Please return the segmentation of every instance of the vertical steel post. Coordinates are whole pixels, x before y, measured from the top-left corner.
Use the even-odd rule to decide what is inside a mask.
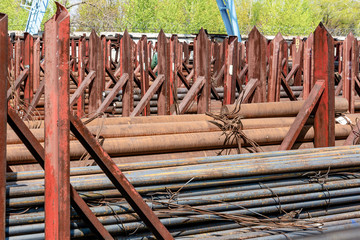
[[[326,147],[335,146],[335,103],[334,80],[334,43],[332,37],[321,22],[314,32],[314,46],[313,51],[314,55],[313,76],[313,83],[319,80],[325,80],[325,89],[319,101],[316,111],[314,121],[314,147]]]
[[[177,69],[176,67],[177,63],[177,51],[178,39],[177,35],[172,35],[169,42],[169,56],[168,60],[169,66],[169,72],[168,70],[169,76],[169,102],[170,108],[171,108],[173,104],[177,102],[177,81],[176,83]]]
[[[237,49],[238,41],[237,37],[231,36],[230,36],[227,43],[225,47],[226,51],[225,52],[225,59],[224,80],[224,95],[223,104],[226,105],[233,104],[235,101],[236,81],[238,64],[237,61],[237,53],[238,53]]]
[[[126,29],[121,40],[120,45],[120,53],[121,57],[120,62],[121,76],[125,73],[129,74],[129,78],[125,85],[123,86],[122,91],[123,94],[122,99],[122,116],[129,116],[133,109],[133,80],[134,76],[133,74],[134,70],[133,61],[133,42],[129,34]]]
[[[168,47],[168,41],[163,30],[161,30],[158,36],[157,46],[158,60],[158,76],[160,75],[164,75],[165,79],[160,88],[158,94],[158,115],[166,115],[170,114],[169,97],[169,81],[167,72],[169,67],[167,63],[168,56],[169,52]]]
[[[111,46],[111,40],[108,40],[106,43],[106,57],[107,55],[106,63],[106,67],[110,70],[112,65],[111,64],[112,61],[110,60],[112,59],[111,56],[112,51]]]
[[[81,86],[81,84],[83,81],[85,77],[85,67],[86,67],[84,62],[86,55],[85,57],[86,51],[86,40],[83,36],[79,39],[78,48],[78,86]],[[77,101],[77,116],[81,118],[84,114],[84,106],[85,108],[84,101],[84,94],[82,93],[79,97]]]
[[[149,88],[149,76],[148,71],[149,67],[148,54],[148,48],[147,39],[146,35],[143,35],[140,40],[140,49],[139,53],[140,55],[140,72],[141,92],[141,97],[144,97],[145,94]],[[150,115],[150,104],[147,104],[147,105],[142,113],[143,116],[147,116]]]
[[[0,160],[0,223],[0,238],[5,240],[6,204],[6,167],[7,169],[6,160],[6,155],[7,123],[7,103],[6,99],[7,93],[8,71],[8,19],[7,15],[0,13],[0,100]]]
[[[270,45],[270,69],[268,83],[268,91],[267,98],[268,102],[276,102],[280,101],[280,88],[282,67],[281,65],[283,57],[283,48],[282,48],[284,40],[281,34],[279,32],[271,42]]]
[[[247,55],[248,63],[248,79],[258,79],[258,85],[255,91],[253,102],[266,102],[266,53],[267,41],[265,37],[260,33],[255,26],[249,34],[247,49],[248,49]]]
[[[24,57],[23,61],[24,67],[29,69],[28,76],[24,83],[24,100],[25,104],[29,105],[31,102],[33,94],[33,64],[34,60],[33,55],[33,50],[34,40],[32,36],[28,33],[25,33],[24,38],[24,44],[25,42],[24,49]]]
[[[313,34],[312,32],[304,44],[304,61],[303,72],[303,98],[305,101],[309,95],[312,88],[312,79],[313,51]]]
[[[210,42],[206,33],[204,29],[201,29],[195,40],[194,45],[194,82],[196,82],[197,78],[204,77],[205,79],[205,83],[201,90],[200,89],[199,96],[197,100],[198,107],[197,112],[201,114],[204,113],[210,109],[210,99],[211,95],[210,91],[211,89],[210,66],[210,57],[209,52]]]
[[[73,72],[77,71],[76,70],[76,64],[77,60],[76,55],[76,44],[75,39],[71,39],[71,60],[73,60],[72,69]]]
[[[95,31],[93,30],[90,35],[89,42],[89,71],[96,71],[96,77],[92,82],[89,87],[89,115],[94,114],[101,104],[102,100],[102,93],[105,87],[104,80],[104,71],[103,64],[104,64],[102,44],[100,39],[97,35]]]
[[[299,65],[299,67],[294,76],[294,85],[297,86],[301,86],[302,78],[303,60],[303,52],[304,46],[303,42],[300,37],[296,37],[294,40],[294,42],[292,45],[292,59],[293,63],[292,66]]]
[[[353,55],[354,49],[356,52],[356,50],[353,46],[353,42],[356,41],[355,36],[351,33],[349,33],[345,40],[343,42],[343,62],[342,60],[343,65],[342,80],[343,78],[342,84],[343,82],[342,92],[343,90],[342,96],[348,100],[349,104],[349,112],[354,114],[355,110],[355,78],[354,80],[353,73],[355,69],[355,71],[357,61]]]
[[[49,21],[45,23],[45,31],[46,33],[45,42],[47,49],[45,55],[46,62],[45,83],[45,238],[55,240],[70,239],[70,165],[69,142],[69,132],[70,128],[69,117],[69,64],[70,58],[69,54],[70,40],[70,16],[66,8],[56,2],[57,6],[56,15],[52,17]]]
[[[33,54],[34,63],[33,64],[33,92],[35,92],[38,90],[40,83],[40,38],[37,38],[34,43]]]

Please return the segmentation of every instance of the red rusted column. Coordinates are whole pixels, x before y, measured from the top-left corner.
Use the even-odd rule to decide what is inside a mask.
[[[313,82],[320,80],[325,80],[325,89],[321,97],[315,113],[314,124],[314,147],[327,147],[335,145],[335,103],[334,80],[334,45],[332,36],[328,32],[321,22],[314,32],[314,46],[313,51],[314,55],[313,74]]]
[[[140,45],[140,49],[139,54],[140,54],[139,58],[140,64],[140,72],[141,92],[141,97],[144,97],[145,94],[149,88],[149,76],[148,72],[149,66],[149,62],[148,60],[149,56],[147,39],[146,35],[143,35],[139,41]],[[150,104],[147,104],[147,105],[142,113],[143,116],[147,116],[150,115]]]
[[[342,89],[343,91],[342,96],[348,100],[349,104],[349,112],[354,114],[355,110],[355,78],[357,77],[358,67],[359,69],[358,60],[358,50],[357,41],[353,34],[349,33],[347,37],[343,43],[343,58],[342,65],[343,63],[342,70],[343,68],[342,75],[342,81],[343,85]]]
[[[238,41],[237,37],[231,36],[230,36],[225,47],[225,58],[224,79],[224,92],[223,105],[227,105],[232,104],[235,102],[235,98],[237,70],[238,66],[237,57],[238,49],[237,51],[238,45]]]
[[[108,40],[106,43],[106,57],[107,55],[106,63],[106,67],[109,69],[111,69],[111,65],[112,67],[111,62],[112,62],[111,59],[111,53],[112,53],[111,49],[112,51],[111,46],[111,40]]]
[[[248,61],[248,79],[258,79],[258,85],[254,93],[253,102],[266,102],[266,55],[267,41],[265,37],[260,33],[255,26],[249,34],[247,49],[248,47],[248,53],[247,57]]]
[[[7,15],[0,13],[0,47],[0,66],[0,128],[0,186],[0,238],[5,240],[5,225],[6,219],[5,215],[6,211],[6,169],[7,167],[6,162],[6,155],[7,123],[7,103],[6,99],[7,95],[8,64],[8,48],[3,46],[8,46],[8,19]]]
[[[98,108],[101,104],[102,100],[102,93],[105,87],[105,82],[104,84],[105,79],[104,66],[103,68],[104,63],[102,46],[101,41],[94,30],[90,33],[89,44],[89,71],[96,71],[96,77],[92,82],[89,87],[89,115],[93,114]]]
[[[313,85],[312,82],[312,72],[313,66],[312,68],[313,62],[313,33],[311,33],[308,38],[304,44],[304,55],[303,76],[303,97],[304,101],[309,95]]]
[[[210,110],[210,92],[211,88],[210,67],[210,55],[208,54],[210,45],[210,42],[207,35],[203,29],[201,29],[194,42],[194,82],[196,82],[198,78],[204,77],[205,81],[204,85],[198,94],[200,95],[197,100],[197,113],[204,113]]]
[[[176,79],[177,73],[177,55],[178,43],[178,39],[177,35],[172,35],[169,42],[169,56],[168,60],[169,68],[168,74],[169,74],[168,80],[169,78],[169,102],[170,108],[171,108],[175,107],[172,105],[177,104],[177,77]]]
[[[268,84],[268,91],[267,98],[268,102],[276,102],[280,101],[280,90],[282,71],[283,48],[283,44],[284,40],[281,34],[279,32],[271,42],[270,45],[270,65]]]
[[[283,58],[282,59],[282,72],[286,75],[284,76],[288,75],[288,51],[289,47],[287,42],[285,41],[284,41],[281,47],[282,47]]]
[[[296,37],[294,40],[294,42],[292,45],[292,67],[296,66],[294,65],[299,65],[299,67],[294,76],[294,85],[297,86],[301,86],[302,78],[303,60],[303,51],[304,47],[303,46],[303,42],[300,37]]]
[[[163,30],[161,30],[158,36],[157,46],[158,58],[158,76],[163,74],[165,78],[158,92],[158,115],[169,115],[170,113],[170,96],[169,91],[170,87],[170,83],[168,78],[169,74],[167,72],[169,71],[169,67],[167,63],[168,55],[169,57],[168,41]]]
[[[76,44],[75,39],[72,38],[71,41],[71,59],[73,62],[72,67],[72,71],[75,72],[76,70],[76,65],[77,61],[76,54]]]
[[[34,61],[33,54],[34,40],[32,36],[28,33],[24,33],[24,44],[25,42],[24,49],[24,56],[23,63],[25,68],[29,68],[28,76],[24,83],[24,100],[25,104],[29,105],[31,102],[33,94],[33,65]]]
[[[39,39],[38,37],[34,43],[34,47],[33,52],[34,56],[33,57],[34,61],[33,66],[33,92],[36,92],[39,87],[40,83],[40,37]]]
[[[81,86],[81,84],[83,81],[85,77],[85,65],[84,61],[86,56],[85,57],[86,51],[86,40],[83,36],[79,39],[78,48],[78,86]],[[79,97],[77,101],[77,116],[81,118],[84,114],[84,94],[82,93]]]
[[[120,50],[121,56],[120,63],[121,75],[125,74],[126,72],[129,76],[127,83],[123,86],[122,91],[123,94],[122,99],[122,116],[129,116],[133,109],[133,82],[134,74],[133,76],[134,71],[133,60],[133,42],[130,36],[126,30],[121,40],[120,45]]]
[[[45,23],[45,30],[46,34],[45,41],[47,48],[45,55],[46,62],[45,83],[45,238],[55,240],[70,239],[70,166],[69,143],[69,132],[70,128],[69,117],[69,74],[70,70],[69,65],[70,58],[69,54],[70,40],[70,16],[65,7],[57,3],[57,9],[56,15],[52,17],[49,21]]]

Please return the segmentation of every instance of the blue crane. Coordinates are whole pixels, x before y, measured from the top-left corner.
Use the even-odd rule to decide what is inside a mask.
[[[241,37],[237,19],[235,8],[234,0],[216,0],[222,18],[228,35],[236,36],[238,37],[238,41],[241,42]]]
[[[49,0],[23,0],[20,6],[28,11],[29,11],[29,15],[25,31],[33,35],[38,33],[40,29],[43,18],[44,17]]]

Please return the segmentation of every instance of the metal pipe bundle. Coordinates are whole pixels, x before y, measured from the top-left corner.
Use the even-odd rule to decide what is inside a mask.
[[[360,148],[356,146],[312,149],[200,158],[131,163],[119,165],[126,176],[173,234],[180,239],[199,238],[211,239],[217,236],[228,240],[236,234],[237,238],[248,239],[259,237],[266,239],[283,239],[279,231],[285,231],[289,236],[296,237],[298,233],[311,235],[323,230],[329,231],[347,227],[360,220],[360,182],[359,178],[360,168]],[[120,239],[148,239],[152,236],[120,194],[97,166],[71,169],[71,183],[85,200],[94,206],[90,208],[98,217],[108,231]],[[43,171],[7,173],[8,209],[9,215],[7,225],[9,239],[44,239],[43,184]],[[72,238],[90,237],[92,233],[83,222],[72,209]],[[26,208],[30,208],[26,212],[22,212]]]

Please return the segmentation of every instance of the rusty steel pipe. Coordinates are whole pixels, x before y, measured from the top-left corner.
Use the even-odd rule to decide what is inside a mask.
[[[149,123],[124,125],[126,124],[118,125],[109,125],[101,124],[97,126],[89,126],[89,130],[94,134],[100,133],[101,136],[107,139],[110,138],[131,137],[140,136],[165,135],[170,134],[193,133],[200,132],[208,132],[221,131],[218,127],[207,121],[191,121],[187,122],[181,122]],[[267,118],[249,119],[245,119],[242,121],[243,129],[255,129],[266,128],[287,127],[291,125],[295,118],[291,117],[287,117],[283,118]],[[7,136],[7,144],[18,144],[22,142],[13,131],[9,129]],[[31,130],[34,135],[40,142],[44,142],[44,130],[42,129],[33,129]],[[77,138],[71,137],[71,141]],[[360,117],[360,114],[355,115]]]
[[[302,106],[304,101],[297,101],[293,102],[287,101],[288,102],[261,103],[243,104],[241,108],[240,114],[245,118],[260,118],[275,117],[296,116]],[[133,124],[153,122],[175,122],[212,120],[212,118],[203,114],[198,114],[194,115],[157,116],[137,117],[121,117],[102,119],[96,119],[87,124],[87,126],[95,125],[99,125],[103,121],[107,124],[115,125],[122,124]],[[348,107],[347,100],[342,98],[336,98],[335,112],[342,113],[346,112]],[[43,127],[43,121],[34,121],[36,122],[29,121],[27,125],[31,128],[37,127],[35,128]],[[233,108],[232,104],[224,107],[225,111],[231,111]],[[85,122],[88,119],[84,119]]]
[[[215,149],[230,148],[237,146],[236,142],[224,146],[225,137],[219,132],[209,132],[207,133],[197,133],[179,134],[137,137],[127,138],[114,138],[105,140],[103,144],[104,150],[111,156],[119,156],[138,155],[158,153],[165,153],[183,151],[189,151]],[[243,130],[247,137],[261,145],[272,145],[281,143],[288,131],[290,127],[284,127],[280,128],[268,128],[266,132],[262,129],[255,129]],[[8,156],[7,154],[7,160],[9,164],[31,163],[35,161],[32,156],[23,145],[17,144],[7,145]],[[70,155],[71,159],[79,159],[86,151],[78,141],[70,141]],[[298,142],[308,141],[312,141],[314,137],[313,127],[305,126],[300,135]],[[344,139],[350,134],[351,128],[349,125],[336,125],[336,135],[337,139]],[[242,146],[251,146],[242,140]]]
[[[247,118],[271,117],[296,116],[299,112],[305,101],[284,101],[282,102],[275,102],[251,104],[242,104],[240,112],[237,114]],[[347,112],[348,106],[348,102],[345,98],[337,97],[335,103],[335,113],[343,113]],[[226,105],[220,110],[224,113],[232,113],[235,109],[237,105]]]

